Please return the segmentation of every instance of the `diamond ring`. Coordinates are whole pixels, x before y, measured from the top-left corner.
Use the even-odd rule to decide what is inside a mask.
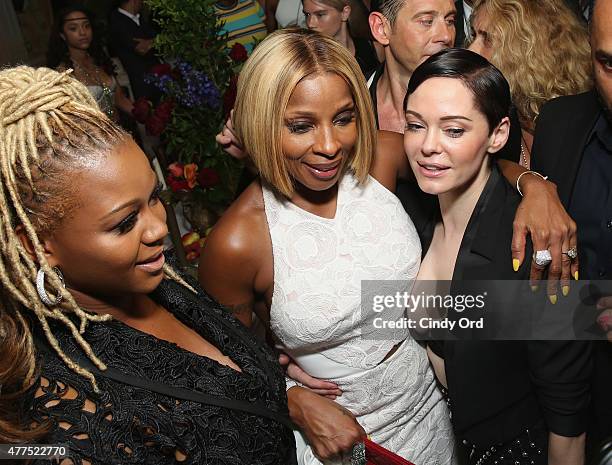
[[[351,465],[367,465],[367,460],[366,455],[365,446],[364,442],[359,442],[354,445],[352,449],[351,458]]]
[[[534,252],[533,259],[536,264],[537,265],[541,267],[545,267],[549,265],[552,261],[552,256],[549,250],[539,250],[539,251]]]
[[[572,260],[573,260],[577,258],[578,254],[576,247],[572,247],[567,251],[561,253],[566,255]]]

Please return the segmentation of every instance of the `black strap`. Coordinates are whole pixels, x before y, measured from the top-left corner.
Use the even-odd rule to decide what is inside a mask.
[[[105,377],[117,382],[141,388],[164,395],[178,399],[196,402],[249,413],[274,420],[290,429],[294,430],[298,429],[288,416],[279,413],[272,410],[265,405],[260,403],[231,399],[174,386],[140,377],[126,374],[112,367],[107,367],[105,371],[100,370],[87,358],[80,356],[72,357],[80,366],[92,372],[95,375]],[[36,337],[36,347],[45,352],[50,353],[51,350],[46,343]]]
[[[91,371],[95,374],[111,379],[115,381],[144,389],[171,397],[179,399],[241,411],[268,418],[278,422],[290,429],[298,429],[288,416],[283,415],[272,410],[263,404],[259,403],[226,398],[214,395],[208,394],[184,388],[177,387],[143,378],[126,374],[109,366],[104,372],[92,366]]]

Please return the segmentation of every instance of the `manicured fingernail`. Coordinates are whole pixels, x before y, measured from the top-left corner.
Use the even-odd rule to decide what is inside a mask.
[[[562,286],[562,292],[563,296],[567,296],[569,293],[570,289],[568,285],[564,285],[566,286]]]
[[[539,288],[539,286],[537,285],[532,285],[530,286],[532,291],[533,292],[537,292]]]
[[[553,295],[549,295],[549,299],[552,304],[555,305],[557,302],[557,295],[555,294]]]
[[[602,328],[603,330],[607,330],[610,320],[610,316],[604,315],[597,318],[598,325],[599,324]]]
[[[514,258],[512,261],[513,265],[513,269],[516,273],[517,272],[520,266],[520,261],[518,259]]]
[[[577,282],[579,279],[579,273],[577,270],[574,274],[574,277]]]

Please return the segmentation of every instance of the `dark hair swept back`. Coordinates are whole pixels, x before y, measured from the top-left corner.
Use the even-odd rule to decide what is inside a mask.
[[[489,126],[490,134],[503,118],[509,116],[510,108],[512,103],[509,84],[499,70],[479,54],[465,49],[455,48],[450,48],[439,52],[429,58],[415,69],[410,79],[404,105],[406,109],[409,97],[425,81],[434,77],[444,77],[460,79],[473,94],[476,107],[486,118]]]

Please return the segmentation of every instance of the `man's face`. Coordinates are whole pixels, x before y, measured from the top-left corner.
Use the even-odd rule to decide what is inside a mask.
[[[432,55],[453,45],[455,37],[455,18],[456,12],[453,0],[405,0],[405,4],[400,10],[389,36],[389,48],[395,59],[407,72],[412,73],[416,67]]]
[[[600,98],[605,108],[606,116],[612,125],[612,0],[597,0],[593,14],[593,18],[591,28],[591,43],[595,82]]]

